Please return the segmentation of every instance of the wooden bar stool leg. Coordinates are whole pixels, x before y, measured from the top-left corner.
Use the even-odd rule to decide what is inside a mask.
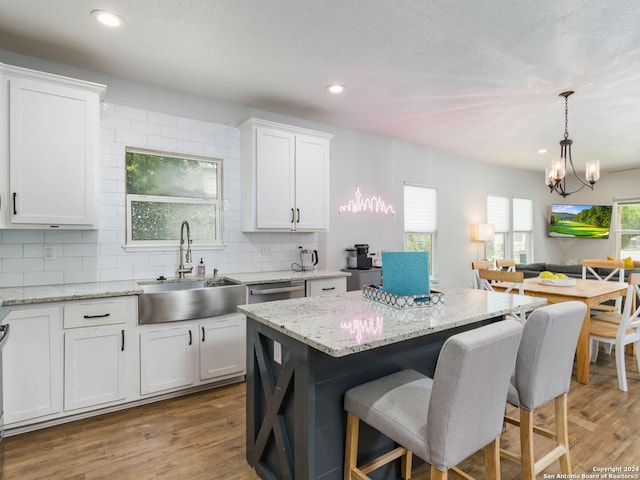
[[[351,413],[347,413],[347,426],[346,430],[345,453],[344,473],[343,476],[344,480],[351,480],[351,470],[357,466],[357,455],[359,435],[359,418]]]
[[[438,469],[432,465],[431,466],[430,473],[431,471],[430,479],[433,480],[447,480],[448,476],[448,472],[447,471],[443,472]]]
[[[410,480],[412,472],[412,452],[406,449],[406,453],[402,456],[401,463],[401,471],[402,469],[401,475],[404,480]]]
[[[524,480],[535,480],[535,465],[533,439],[533,413],[522,408],[520,408],[520,431],[521,453],[521,461],[523,472]]]
[[[555,398],[555,412],[556,434],[558,443],[565,448],[565,453],[559,458],[561,467],[561,472],[564,474],[571,474],[571,466],[569,450],[568,428],[567,409],[567,395],[566,393]]]
[[[498,437],[485,447],[485,464],[486,480],[500,480],[501,476],[500,469],[500,437]]]

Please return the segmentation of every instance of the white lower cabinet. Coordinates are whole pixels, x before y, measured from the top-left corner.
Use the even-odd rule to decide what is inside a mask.
[[[1,322],[9,325],[9,338],[2,351],[2,389],[5,429],[33,428],[37,424],[45,426],[64,421],[64,417],[82,415],[190,388],[240,377],[246,373],[245,343],[246,325],[245,315],[234,313],[193,321],[152,325],[137,325],[137,299],[134,295],[101,299],[78,300],[37,307],[16,307]]]
[[[88,327],[65,332],[64,337],[64,410],[71,410],[98,405],[125,399],[126,395],[125,387],[126,373],[126,340],[125,327],[121,326],[114,326]]]
[[[234,313],[201,320],[197,323],[166,324],[140,334],[140,354],[141,394],[144,395],[180,389],[244,374],[246,370],[245,347],[246,324],[245,317],[240,314]]]
[[[194,383],[194,367],[198,346],[194,342],[195,325],[189,324],[140,333],[140,352],[141,394],[144,395],[189,386]]]
[[[3,393],[5,425],[36,419],[62,412],[62,336],[60,307],[36,308],[11,311],[2,323],[9,324],[9,338],[2,352]]]
[[[327,295],[339,293],[344,293],[347,291],[346,286],[346,277],[335,277],[333,278],[328,278],[312,280],[306,280],[306,287],[306,297]]]
[[[11,310],[2,323],[9,324],[9,338],[2,351],[2,373],[5,428],[27,426],[130,401],[137,393],[136,384],[131,387],[131,376],[126,376],[129,370],[137,371],[137,345],[127,340],[136,323],[136,297],[127,296],[107,299],[65,302],[39,307],[21,307]]]
[[[240,314],[231,314],[222,316],[200,324],[200,380],[204,381],[234,374],[244,374],[246,370],[246,341],[246,321],[244,316]]]
[[[63,305],[64,351],[64,411],[73,411],[80,409],[98,408],[125,401],[134,393],[132,388],[127,388],[127,379],[128,365],[135,360],[134,342],[130,342],[131,330],[136,321],[136,298],[131,296],[72,302]]]

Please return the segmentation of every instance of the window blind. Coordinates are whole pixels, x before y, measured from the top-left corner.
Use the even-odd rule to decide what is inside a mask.
[[[487,223],[493,224],[496,233],[504,233],[510,231],[510,200],[508,197],[494,196],[487,196]]]
[[[518,232],[533,231],[533,203],[531,199],[513,198],[513,230]]]
[[[418,233],[437,233],[437,192],[436,188],[404,184],[404,231]]]

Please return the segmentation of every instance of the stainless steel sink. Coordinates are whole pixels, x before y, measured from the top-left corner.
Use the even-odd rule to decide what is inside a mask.
[[[144,293],[138,295],[138,324],[147,324],[171,322],[205,318],[236,312],[237,305],[246,304],[246,286],[225,279],[215,280],[204,280],[191,279],[176,281],[155,281],[139,283]]]
[[[200,288],[211,288],[227,286],[238,286],[239,284],[226,279],[222,279],[218,280],[191,280],[169,281],[161,281],[139,282],[145,294],[150,293],[158,293],[181,290],[190,290]]]

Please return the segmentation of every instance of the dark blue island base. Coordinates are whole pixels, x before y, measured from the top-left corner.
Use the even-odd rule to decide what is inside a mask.
[[[405,368],[412,368],[432,377],[441,347],[448,336],[502,319],[498,317],[341,357],[333,357],[252,319],[247,316],[247,435],[246,458],[261,479],[268,480],[342,480],[346,418],[343,408],[344,393],[352,387]],[[361,423],[359,460],[369,459],[390,448],[392,442],[366,425]],[[373,479],[395,479],[400,477],[399,461],[372,473]],[[274,361],[274,341],[281,345],[281,364]],[[414,456],[414,464],[418,465],[421,461]]]

